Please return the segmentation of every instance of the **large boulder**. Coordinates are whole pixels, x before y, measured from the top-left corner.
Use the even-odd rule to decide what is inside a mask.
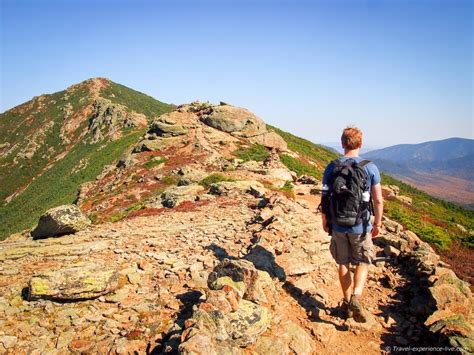
[[[36,239],[40,238],[62,236],[60,235],[70,234],[82,230],[92,223],[81,211],[76,205],[62,205],[49,210],[40,217],[38,224],[35,229],[31,233],[32,237]]]
[[[263,145],[264,146],[271,149],[275,149],[278,151],[287,151],[288,147],[286,141],[279,135],[275,132],[272,131],[251,137],[249,139],[250,142]]]
[[[117,289],[118,285],[118,273],[102,264],[92,263],[80,263],[70,267],[42,272],[32,277],[29,282],[28,293],[29,300],[44,299],[63,301],[69,301],[91,299],[104,295]]]
[[[150,134],[155,134],[162,137],[168,137],[184,135],[188,132],[188,129],[182,125],[178,124],[174,120],[166,119],[166,117],[161,117],[156,119],[151,123],[150,128],[148,132]]]
[[[211,113],[202,116],[202,121],[206,124],[216,129],[229,133],[244,137],[250,137],[265,133],[267,132],[265,123],[262,120],[246,109],[227,105],[213,107]]]

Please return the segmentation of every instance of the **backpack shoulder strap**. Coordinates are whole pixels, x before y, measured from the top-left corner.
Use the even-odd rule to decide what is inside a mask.
[[[372,163],[370,160],[363,160],[357,164],[362,168],[363,168],[369,164]]]

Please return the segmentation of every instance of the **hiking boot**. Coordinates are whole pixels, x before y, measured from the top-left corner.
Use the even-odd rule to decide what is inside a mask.
[[[350,308],[349,305],[349,301],[343,299],[342,306],[341,305],[343,317],[344,319],[348,319],[353,317],[353,312]]]
[[[365,310],[361,304],[360,301],[360,296],[358,295],[352,295],[349,304],[349,310],[353,312],[353,317],[356,322],[363,323],[367,322],[368,318],[368,316]]]

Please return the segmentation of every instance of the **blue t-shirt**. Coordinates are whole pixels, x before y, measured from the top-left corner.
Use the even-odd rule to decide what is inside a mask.
[[[368,181],[369,187],[369,191],[371,191],[371,187],[381,182],[380,172],[374,163],[368,163],[364,168],[367,173],[369,177]],[[336,225],[335,223],[332,227],[334,231],[344,233],[363,234],[363,227],[362,223],[359,224],[351,227]],[[329,183],[329,178],[334,168],[334,164],[331,162],[326,168],[323,177],[322,183],[327,186]],[[358,163],[365,159],[358,157],[346,157],[344,156],[338,159],[341,161],[345,161],[349,159],[355,160]],[[373,226],[369,223],[367,231],[370,232]]]

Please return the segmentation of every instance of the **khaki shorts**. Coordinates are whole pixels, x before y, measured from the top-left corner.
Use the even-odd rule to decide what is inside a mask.
[[[333,231],[330,246],[330,251],[337,264],[350,264],[357,265],[361,263],[371,264],[374,258],[373,244],[372,239],[369,233],[362,239],[360,234],[346,233],[337,232]]]

